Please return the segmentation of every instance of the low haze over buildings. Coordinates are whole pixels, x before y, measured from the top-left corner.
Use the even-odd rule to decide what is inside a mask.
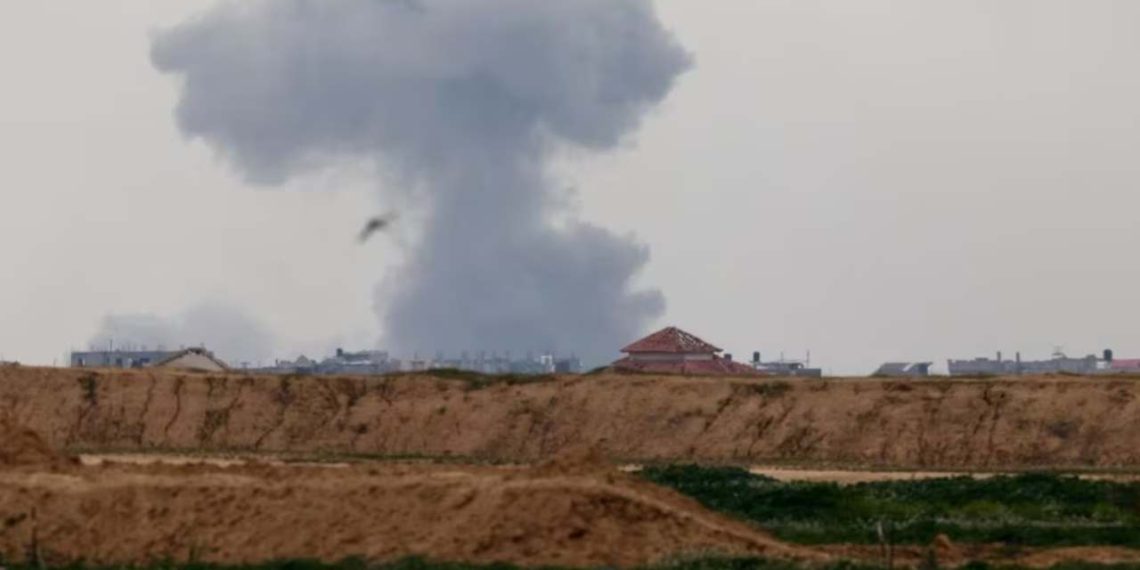
[[[270,374],[325,374],[368,375],[449,369],[491,374],[571,374],[583,372],[582,362],[574,355],[566,356],[549,353],[530,353],[520,356],[505,352],[462,352],[457,355],[436,354],[432,358],[414,354],[409,358],[393,358],[388,351],[375,350],[350,351],[338,348],[334,354],[316,360],[303,355],[291,360],[278,360],[267,366],[240,366],[241,371]],[[621,372],[692,375],[754,375],[816,378],[824,376],[821,368],[811,366],[810,355],[803,360],[784,359],[764,362],[759,351],[753,353],[750,362],[738,361],[718,347],[682,329],[669,326],[621,348],[625,356],[611,363],[610,369]],[[950,376],[997,376],[1055,374],[1097,375],[1102,374],[1140,374],[1140,358],[1115,358],[1112,350],[1104,350],[1100,356],[1069,357],[1058,349],[1048,360],[1026,360],[1017,352],[1011,360],[998,351],[995,358],[949,359],[947,371]],[[77,368],[136,368],[159,367],[217,371],[230,369],[224,362],[204,347],[187,348],[176,351],[127,346],[120,349],[77,351],[70,353],[69,366]],[[929,361],[899,361],[884,362],[871,376],[920,378],[931,376],[933,363]]]

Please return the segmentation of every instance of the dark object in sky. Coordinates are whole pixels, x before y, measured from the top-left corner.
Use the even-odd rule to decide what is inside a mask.
[[[358,238],[361,243],[366,242],[375,232],[385,230],[395,219],[395,215],[390,213],[371,218],[367,221],[365,226],[360,233]]]

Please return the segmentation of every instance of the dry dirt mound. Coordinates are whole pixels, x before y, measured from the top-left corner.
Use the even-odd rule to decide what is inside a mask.
[[[920,470],[1140,467],[1140,380],[1110,377],[1024,377],[1011,379],[909,380],[859,379],[730,379],[600,375],[566,377],[526,383],[469,382],[421,376],[391,377],[301,377],[137,371],[98,371],[20,367],[0,369],[0,417],[22,417],[56,448],[78,450],[240,450],[279,453],[341,452],[386,455],[454,456],[537,463],[579,445],[592,446],[609,459],[729,462],[740,464],[831,465]]]
[[[548,476],[593,474],[604,475],[613,471],[613,464],[606,458],[599,445],[579,445],[569,447],[556,453],[551,457],[540,462],[534,468],[535,473]]]
[[[38,467],[55,466],[63,464],[66,460],[58,454],[34,431],[4,422],[0,422],[0,467],[24,467],[33,466]]]
[[[706,511],[687,499],[624,476],[560,475],[524,469],[413,465],[387,465],[333,469],[308,467],[110,466],[82,468],[65,474],[0,472],[0,520],[17,521],[0,536],[0,553],[9,560],[21,560],[32,537],[31,509],[36,508],[39,543],[48,562],[61,564],[81,558],[93,564],[127,564],[162,559],[234,563],[312,556],[331,561],[354,555],[379,560],[418,555],[436,559],[483,562],[504,561],[523,565],[628,566],[651,563],[676,554],[716,552],[811,559],[823,559],[811,550],[787,546],[750,527]]]

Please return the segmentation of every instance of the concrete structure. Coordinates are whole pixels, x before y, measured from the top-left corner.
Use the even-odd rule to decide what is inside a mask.
[[[615,371],[672,374],[701,375],[758,375],[757,370],[749,365],[732,361],[731,355],[720,356],[722,349],[704,341],[692,334],[675,327],[666,327],[625,347],[620,351],[628,355],[614,362],[611,366]]]
[[[1140,359],[1113,359],[1110,363],[1105,373],[1116,374],[1140,374]]]
[[[318,362],[303,356],[292,361],[279,359],[273,366],[247,370],[251,372],[273,374],[330,374],[372,375],[399,372],[417,372],[444,369],[455,369],[490,374],[533,374],[574,373],[581,372],[581,362],[574,356],[560,358],[550,354],[533,355],[512,359],[508,352],[501,356],[495,353],[480,353],[474,356],[464,353],[457,357],[447,357],[439,353],[433,358],[424,358],[417,355],[403,361],[391,358],[387,352],[371,350],[352,352],[337,348],[335,355]]]
[[[1016,353],[1013,360],[1003,358],[1002,353],[998,352],[995,359],[981,357],[970,360],[948,360],[949,373],[954,376],[990,376],[1036,374],[1053,374],[1064,373],[1086,375],[1099,374],[1111,369],[1112,355],[1111,350],[1106,350],[1103,359],[1091,354],[1080,358],[1069,357],[1057,350],[1049,360],[1025,361],[1021,359],[1020,353]]]
[[[171,354],[166,358],[152,364],[152,368],[194,371],[213,372],[222,372],[228,370],[228,366],[222,361],[215,357],[213,353],[201,348],[189,348]]]
[[[400,370],[400,361],[389,358],[389,353],[385,351],[369,350],[350,352],[337,347],[334,356],[325,359],[315,366],[315,372],[323,374],[358,374],[362,375],[381,374]]]
[[[933,363],[931,362],[890,362],[882,364],[872,375],[880,377],[927,377],[930,375],[929,370]]]
[[[70,356],[70,366],[76,368],[112,368],[135,369],[161,366],[165,368],[219,371],[228,369],[225,363],[215,357],[213,353],[203,348],[190,348],[175,351],[163,350],[113,350],[91,351],[73,351]]]
[[[809,361],[787,360],[783,358],[779,360],[770,362],[763,362],[759,352],[754,352],[751,364],[755,370],[766,375],[790,377],[811,377],[818,378],[822,377],[822,369],[818,368],[812,368]]]
[[[512,358],[508,352],[503,355],[481,353],[474,355],[463,353],[457,358],[449,358],[439,355],[433,360],[424,364],[427,370],[445,368],[479,372],[489,374],[568,374],[581,372],[581,362],[576,356],[558,357],[553,354],[545,353],[536,355],[531,353],[522,358]]]
[[[74,368],[144,368],[169,357],[177,351],[157,350],[105,350],[101,351],[75,351],[70,354],[70,366]]]
[[[285,374],[366,375],[383,374],[401,370],[401,364],[399,360],[390,359],[387,352],[370,350],[351,352],[338,348],[334,355],[318,362],[303,355],[294,360],[278,360],[271,366],[246,370],[250,372],[269,374]]]

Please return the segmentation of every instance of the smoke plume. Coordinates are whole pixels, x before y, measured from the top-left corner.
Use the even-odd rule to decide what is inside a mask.
[[[234,307],[216,303],[203,303],[192,307],[174,317],[145,314],[108,315],[101,320],[99,329],[90,341],[91,347],[103,349],[108,347],[166,349],[171,350],[194,346],[204,346],[232,365],[265,361],[273,356],[275,339],[263,325]]]
[[[252,183],[274,184],[333,159],[373,159],[427,205],[428,217],[421,239],[380,302],[387,342],[399,352],[494,349],[575,351],[593,363],[605,360],[664,310],[663,296],[657,290],[634,290],[630,281],[649,259],[646,246],[581,221],[554,228],[549,219],[565,207],[545,168],[548,157],[564,146],[604,151],[635,131],[643,115],[667,94],[677,76],[689,66],[689,56],[662,26],[647,0],[245,0],[224,2],[198,18],[155,36],[151,59],[160,70],[180,76],[182,88],[176,119],[185,134],[206,140]]]

